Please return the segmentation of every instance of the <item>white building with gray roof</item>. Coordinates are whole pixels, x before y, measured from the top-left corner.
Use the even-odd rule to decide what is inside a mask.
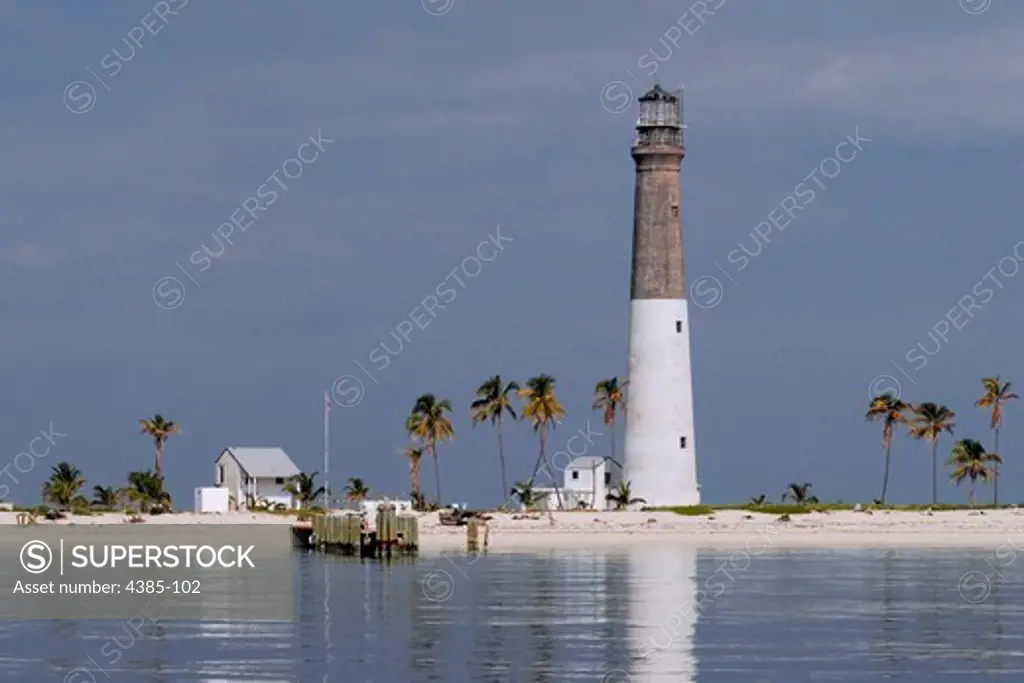
[[[280,504],[293,509],[299,507],[296,497],[284,489],[293,477],[301,471],[283,449],[278,447],[229,447],[224,449],[215,461],[214,480],[216,487],[228,488],[230,509],[239,510],[251,509],[256,502],[263,501],[273,504]]]

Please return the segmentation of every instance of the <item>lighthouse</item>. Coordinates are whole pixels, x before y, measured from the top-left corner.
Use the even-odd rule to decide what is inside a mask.
[[[701,501],[697,482],[689,319],[685,288],[681,210],[681,166],[685,153],[683,139],[682,92],[667,92],[657,85],[639,99],[640,111],[631,152],[636,168],[635,182],[628,367],[628,395],[625,442],[625,479],[631,483],[632,495],[644,499],[646,506],[696,505]]]

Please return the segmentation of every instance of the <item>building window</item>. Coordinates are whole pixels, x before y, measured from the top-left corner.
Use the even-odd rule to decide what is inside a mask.
[[[607,486],[611,484],[611,473],[609,472],[605,472],[604,475],[604,482],[605,486]]]
[[[674,218],[678,218],[679,216],[679,205],[674,203],[671,207],[672,217]]]
[[[686,436],[680,437],[680,448],[685,450],[686,446],[686,437],[684,437]]]
[[[575,480],[579,479],[579,472],[575,470],[573,471],[572,472],[572,479]]]
[[[279,478],[275,478],[275,484],[278,485],[283,485],[285,482],[284,478],[278,477]]]
[[[225,473],[224,465],[218,465],[217,472],[217,479],[216,484],[219,486],[224,483],[224,479]]]
[[[678,333],[682,333],[682,321],[677,319],[676,324],[676,332]]]

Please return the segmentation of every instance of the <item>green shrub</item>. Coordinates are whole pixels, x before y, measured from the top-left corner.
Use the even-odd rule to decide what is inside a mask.
[[[685,516],[703,516],[712,514],[714,511],[711,505],[697,505],[693,506],[660,507],[652,508],[644,508],[645,511],[652,511],[671,512]]]
[[[847,503],[811,503],[804,505],[798,505],[791,503],[775,504],[771,503],[761,504],[744,503],[746,504],[705,504],[693,506],[658,507],[643,509],[649,511],[671,512],[685,516],[705,516],[717,512],[733,510],[772,515],[789,514],[803,514],[813,512],[852,511],[856,505]],[[930,510],[939,511],[1008,509],[1010,505],[978,505],[971,507],[961,504],[918,504],[897,505],[889,504],[883,506],[872,504],[862,504],[862,509],[878,511],[905,511],[909,512]]]

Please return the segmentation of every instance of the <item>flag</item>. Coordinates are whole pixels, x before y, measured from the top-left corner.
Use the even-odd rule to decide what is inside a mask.
[[[325,409],[326,413],[330,414],[332,402],[330,396],[327,392],[324,392],[325,405]]]

